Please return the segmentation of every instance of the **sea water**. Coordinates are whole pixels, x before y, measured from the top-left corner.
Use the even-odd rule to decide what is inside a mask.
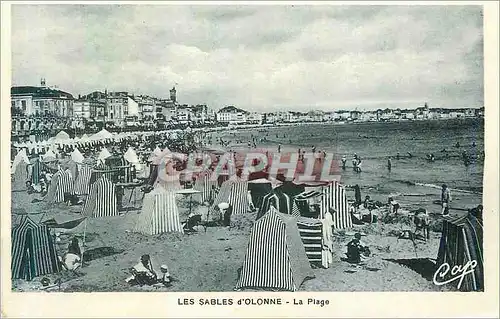
[[[340,170],[341,182],[348,185],[360,185],[363,191],[363,196],[370,195],[372,199],[386,201],[388,196],[392,196],[410,208],[423,207],[433,210],[439,210],[438,206],[432,203],[440,198],[441,184],[447,184],[452,191],[454,207],[469,208],[482,203],[482,194],[484,155],[484,119],[457,119],[436,121],[377,122],[344,124],[328,123],[270,127],[225,133],[220,137],[226,140],[240,139],[244,145],[252,135],[258,138],[266,137],[267,141],[258,145],[273,149],[280,145],[282,149],[287,151],[299,148],[308,152],[314,147],[319,151],[333,153],[339,160],[344,154],[347,159],[347,167],[345,171]],[[353,172],[351,161],[354,153],[362,158],[362,173]],[[461,155],[464,150],[474,158],[469,166],[464,165]],[[431,153],[435,155],[436,161],[427,162],[426,155]],[[390,172],[387,168],[387,162],[389,155],[392,159],[392,168]],[[442,149],[447,149],[450,158],[446,159]],[[395,159],[399,151],[401,159]],[[414,156],[409,158],[407,152]],[[457,141],[460,146],[456,147]]]

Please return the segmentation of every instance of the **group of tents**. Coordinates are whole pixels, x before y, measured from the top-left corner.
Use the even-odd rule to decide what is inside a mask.
[[[331,229],[337,230],[351,228],[352,224],[345,188],[337,181],[321,182],[283,182],[267,177],[252,179],[242,179],[236,175],[214,176],[212,171],[206,170],[196,176],[193,188],[200,193],[195,196],[199,202],[211,201],[210,211],[216,213],[220,203],[230,203],[234,216],[251,212],[250,201],[255,208],[256,215],[236,289],[256,288],[296,291],[304,280],[312,275],[311,263],[316,263],[328,268],[332,261]],[[96,168],[84,164],[84,157],[76,149],[66,163],[66,169],[59,167],[53,177],[44,200],[50,203],[64,202],[64,195],[70,193],[86,196],[82,212],[83,217],[100,218],[119,215],[117,207],[116,182],[103,173],[96,177]],[[38,224],[26,216],[20,223],[12,228],[12,277],[27,279],[59,271],[60,269],[49,227],[44,224]],[[460,265],[469,260],[475,259],[480,264],[462,289],[469,290],[483,290],[482,255],[482,225],[468,217],[457,220],[444,220],[443,233],[437,262],[447,262],[452,265]],[[149,235],[172,232],[183,233],[176,196],[179,187],[173,188],[158,186],[144,195],[141,211],[133,231]],[[32,166],[25,152],[20,151],[16,157],[12,166],[13,178],[13,187],[19,179],[34,178],[20,173],[28,171],[26,166]],[[128,164],[138,164],[137,154],[130,148],[124,156]],[[98,157],[102,164],[110,155],[104,147]],[[161,151],[150,158],[158,158],[168,150]],[[31,175],[37,173],[32,168]]]

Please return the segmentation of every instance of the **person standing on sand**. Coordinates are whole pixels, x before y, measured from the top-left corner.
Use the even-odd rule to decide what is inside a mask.
[[[387,167],[389,172],[391,172],[392,165],[392,161],[390,156],[387,161]]]
[[[342,169],[345,170],[346,168],[346,162],[347,160],[345,154],[344,157],[343,155],[341,159],[342,165]]]
[[[449,205],[451,201],[451,193],[446,184],[443,184],[442,186],[441,199],[442,206],[442,210],[441,214],[444,216],[448,216],[449,214]]]

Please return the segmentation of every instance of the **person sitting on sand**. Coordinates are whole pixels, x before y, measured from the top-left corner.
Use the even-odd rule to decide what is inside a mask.
[[[369,256],[370,252],[368,247],[364,245],[365,244],[361,242],[361,235],[360,233],[356,233],[353,238],[347,245],[347,260],[349,263],[353,263],[357,264],[361,262],[365,257]]]
[[[132,276],[126,279],[126,282],[130,284],[137,284],[141,286],[145,285],[152,285],[158,282],[156,273],[153,268],[151,260],[149,255],[146,254],[140,257],[140,262],[130,269]]]
[[[363,207],[367,209],[369,209],[371,205],[371,199],[369,195],[366,195],[365,199],[363,203]]]
[[[68,270],[74,271],[78,269],[82,264],[81,256],[81,248],[80,250],[78,239],[74,236],[71,242],[68,246],[68,252],[64,255],[62,259],[63,267]]]

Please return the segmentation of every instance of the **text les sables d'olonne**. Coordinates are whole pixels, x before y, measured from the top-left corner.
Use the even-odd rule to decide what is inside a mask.
[[[315,299],[316,298],[299,299],[295,298],[291,301],[285,301],[281,298],[201,298],[197,299],[193,298],[178,298],[178,305],[189,306],[199,305],[204,306],[221,306],[244,305],[278,305],[313,306],[317,306],[322,307],[330,304],[329,300]]]

